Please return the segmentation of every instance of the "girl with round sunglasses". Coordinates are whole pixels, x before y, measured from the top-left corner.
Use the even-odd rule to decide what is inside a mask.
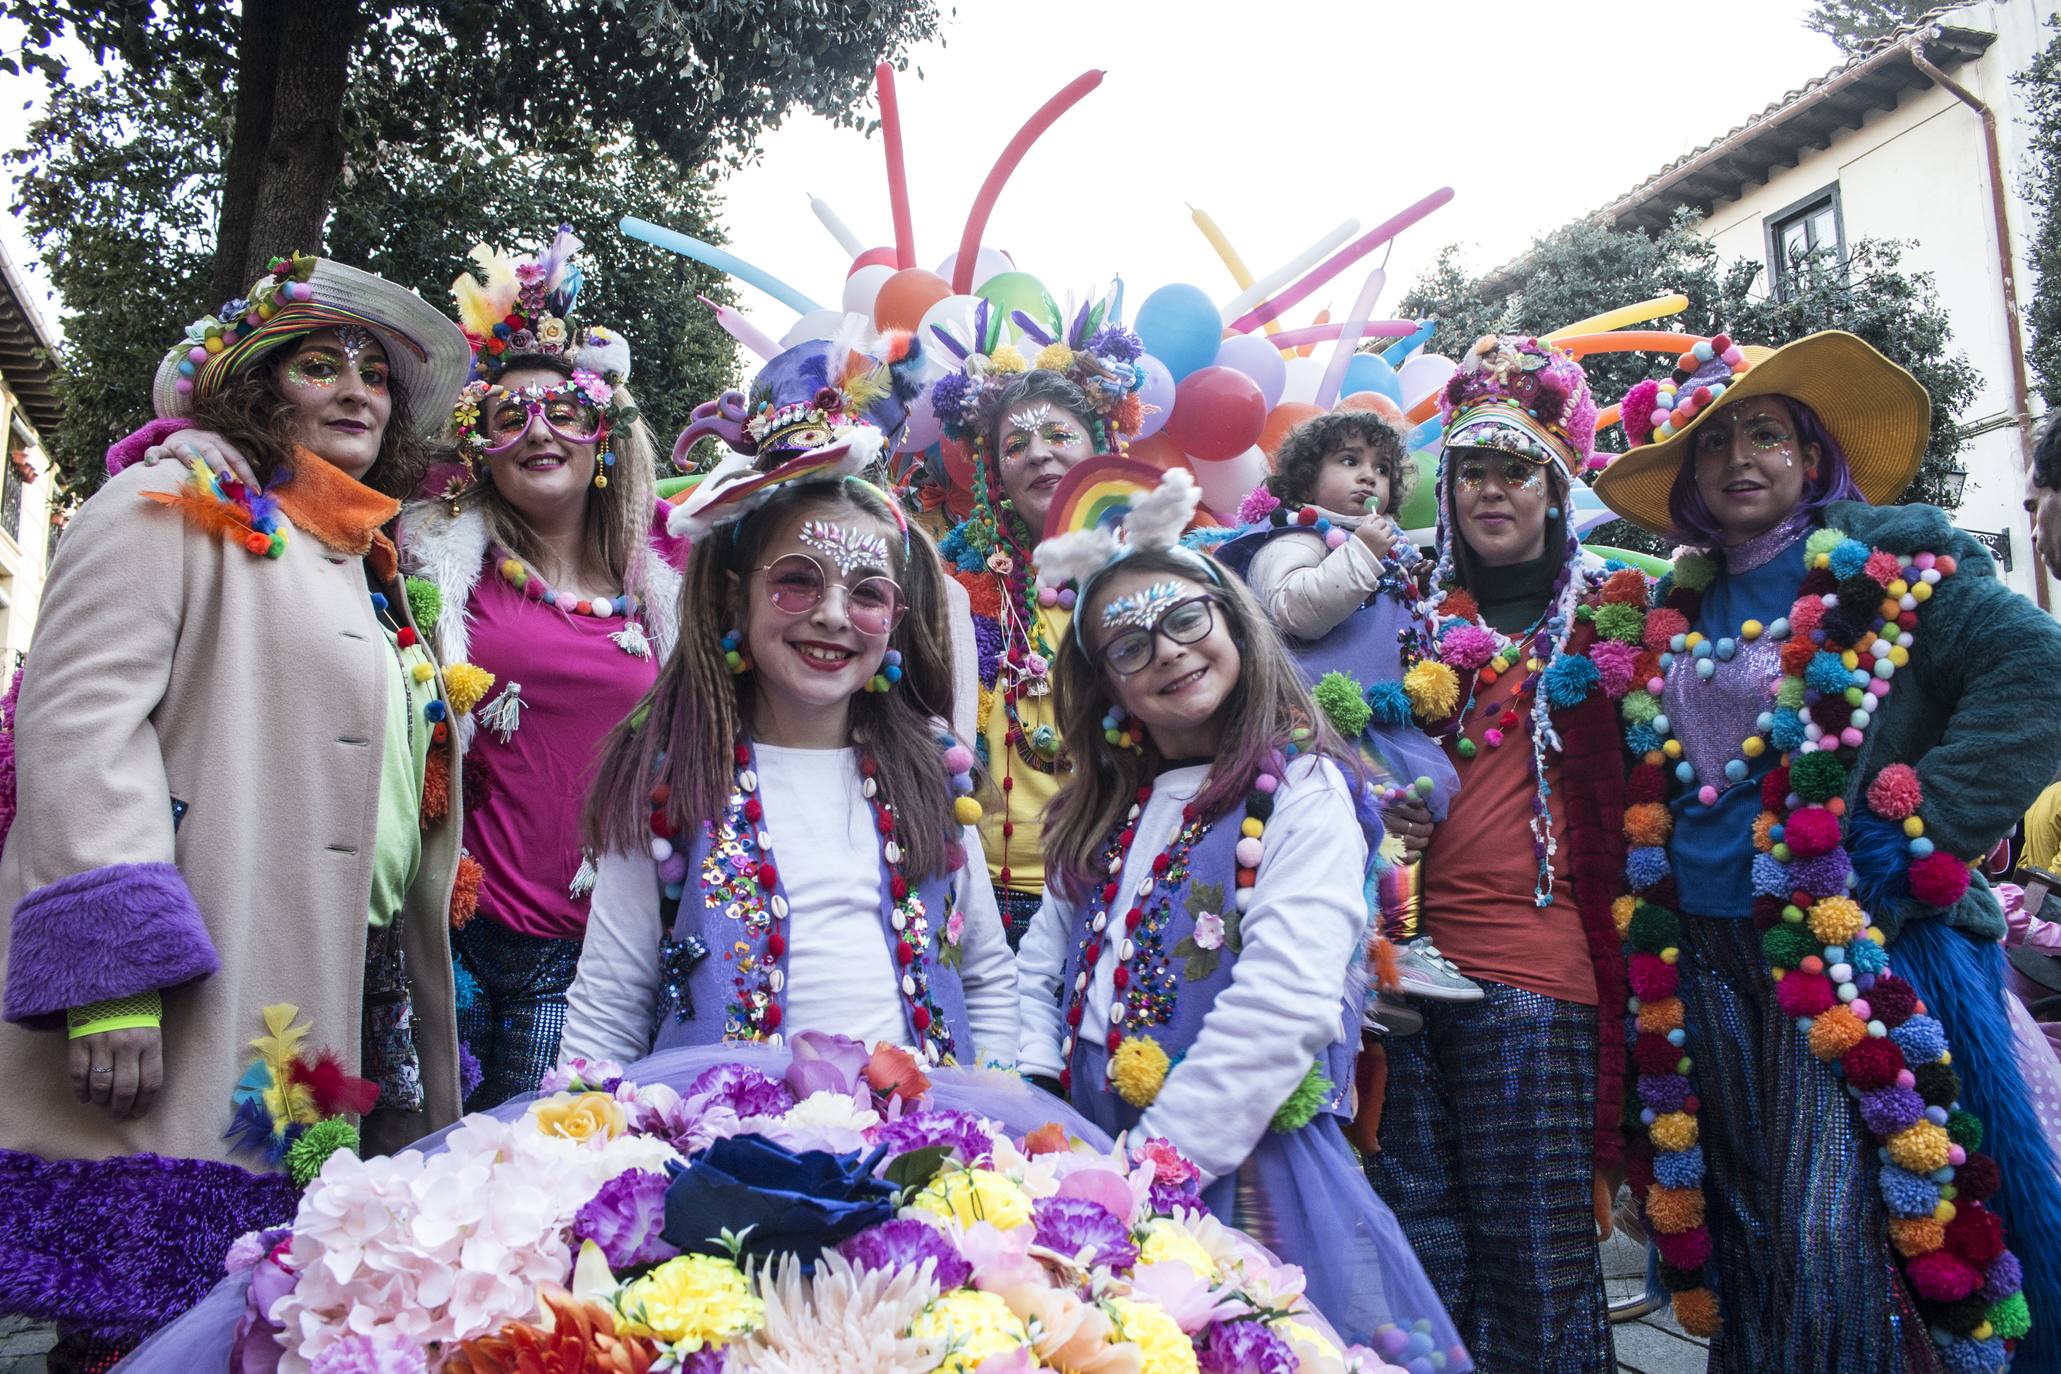
[[[1017,1036],[1014,971],[978,843],[970,752],[950,735],[951,677],[942,610],[943,575],[933,546],[878,489],[854,477],[815,478],[764,487],[700,510],[683,604],[718,608],[719,621],[683,638],[643,702],[609,737],[585,819],[588,842],[601,855],[587,939],[571,990],[564,1056],[627,1062],[674,1045],[781,1041],[808,1028],[904,1047],[924,1063],[1014,1062]]]
[[[1177,470],[1132,509],[1121,544],[1095,529],[1046,541],[1037,552],[1040,584],[1072,583],[1080,594],[1055,667],[1061,724],[1080,757],[1046,819],[1047,894],[1020,947],[1021,1070],[1059,1093],[1106,1130],[1167,1139],[1200,1169],[1204,1200],[1227,1225],[1254,1226],[1283,1261],[1302,1266],[1310,1300],[1348,1338],[1368,1341],[1399,1365],[1437,1353],[1449,1370],[1471,1367],[1397,1223],[1368,1185],[1345,1138],[1359,1038],[1368,855],[1383,833],[1356,757],[1316,711],[1295,663],[1250,592],[1212,560],[1175,543],[1198,499],[1191,477]]]

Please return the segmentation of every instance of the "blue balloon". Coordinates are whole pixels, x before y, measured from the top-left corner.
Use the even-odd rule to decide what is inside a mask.
[[[1223,330],[1221,317],[1211,299],[1197,286],[1173,283],[1154,290],[1139,306],[1134,325],[1148,352],[1159,358],[1175,381],[1215,362]]]
[[[1341,398],[1365,392],[1375,392],[1386,396],[1400,405],[1402,401],[1402,387],[1395,368],[1378,354],[1358,353],[1348,360],[1339,392]]]

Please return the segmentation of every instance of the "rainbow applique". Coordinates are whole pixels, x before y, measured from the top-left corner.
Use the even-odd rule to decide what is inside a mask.
[[[1077,531],[1100,528],[1116,529],[1140,498],[1158,489],[1166,471],[1144,461],[1114,457],[1098,457],[1082,462],[1070,470],[1055,489],[1043,533],[1046,538]],[[1199,511],[1190,524],[1191,528],[1213,525],[1214,521]]]
[[[277,500],[261,491],[255,491],[230,474],[218,474],[197,458],[188,463],[192,476],[175,492],[144,492],[145,498],[176,510],[200,528],[217,533],[255,556],[277,559],[285,552],[288,523],[279,511]]]

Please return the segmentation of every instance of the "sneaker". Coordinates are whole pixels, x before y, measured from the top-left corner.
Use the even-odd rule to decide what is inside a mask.
[[[1420,1012],[1386,993],[1380,993],[1366,1001],[1362,1026],[1378,1035],[1411,1036],[1422,1030],[1425,1020]]]
[[[1481,1000],[1485,995],[1481,987],[1461,973],[1454,964],[1443,956],[1426,936],[1394,945],[1400,990],[1404,994],[1438,1001],[1461,1002]]]

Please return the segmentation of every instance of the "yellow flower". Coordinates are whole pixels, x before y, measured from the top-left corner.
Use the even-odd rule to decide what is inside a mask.
[[[989,371],[993,373],[1019,373],[1028,369],[1021,352],[1014,345],[1004,344],[995,349],[988,357]]]
[[[1064,373],[1073,365],[1073,350],[1064,343],[1055,342],[1042,348],[1037,355],[1033,363],[1034,368]]]
[[[1115,1297],[1108,1300],[1107,1307],[1115,1321],[1119,1338],[1137,1346],[1143,1358],[1142,1374],[1197,1374],[1198,1364],[1192,1343],[1174,1319],[1161,1306],[1138,1299]]]
[[[1025,1326],[999,1294],[970,1290],[960,1290],[943,1295],[913,1321],[909,1334],[915,1338],[947,1345],[949,1352],[937,1369],[940,1374],[968,1374],[984,1361],[1029,1345],[1029,1334]]]
[[[1107,1064],[1110,1083],[1128,1104],[1142,1109],[1152,1104],[1162,1087],[1170,1067],[1170,1060],[1164,1049],[1157,1041],[1145,1036],[1133,1036],[1123,1039]]]
[[[1020,1186],[992,1169],[967,1169],[943,1173],[911,1200],[910,1207],[969,1226],[983,1220],[1005,1231],[1024,1225],[1031,1217],[1031,1199]]]
[[[708,1346],[719,1346],[756,1330],[764,1319],[764,1306],[744,1274],[731,1261],[703,1255],[683,1255],[668,1261],[624,1287],[615,1300],[627,1334],[650,1337],[677,1347],[681,1353],[692,1353]]]
[[[1204,1281],[1214,1283],[1221,1277],[1221,1271],[1213,1256],[1184,1226],[1170,1218],[1160,1218],[1146,1223],[1139,1244],[1139,1265],[1156,1263],[1177,1262],[1185,1265]]]
[[[1435,722],[1449,717],[1459,704],[1458,679],[1453,669],[1446,664],[1430,660],[1424,660],[1415,665],[1404,675],[1403,686],[1415,715],[1423,722]]]
[[[461,715],[470,713],[494,683],[495,675],[468,662],[458,662],[445,667],[444,674],[446,698],[451,709]]]
[[[1343,1353],[1319,1332],[1302,1321],[1291,1318],[1281,1318],[1269,1323],[1271,1330],[1287,1339],[1297,1349],[1298,1357],[1304,1368],[1308,1368],[1313,1357],[1327,1367],[1337,1367],[1343,1360]]]
[[[538,1103],[530,1111],[541,1133],[577,1141],[593,1139],[611,1140],[624,1134],[628,1128],[627,1115],[610,1094],[599,1092],[585,1092],[577,1094],[563,1093]]]

